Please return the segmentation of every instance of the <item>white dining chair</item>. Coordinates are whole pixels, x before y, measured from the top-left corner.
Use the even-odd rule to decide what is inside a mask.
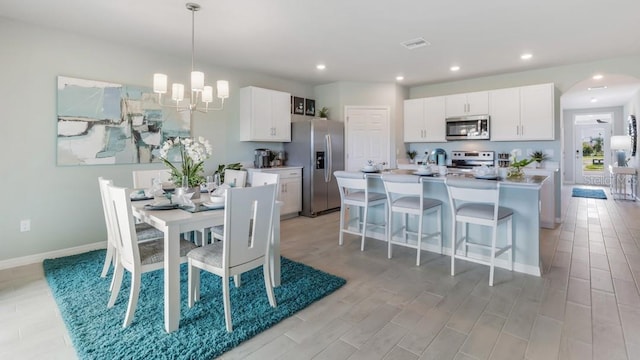
[[[511,271],[513,271],[513,227],[512,223],[513,211],[508,208],[499,206],[500,190],[500,183],[496,181],[486,180],[446,178],[445,183],[448,191],[452,217],[451,276],[455,276],[455,258],[470,259],[467,257],[469,248],[477,248],[490,251],[490,258],[488,262],[474,257],[472,261],[490,266],[489,285],[493,287],[495,258],[506,252],[508,256],[508,263]],[[477,237],[472,240],[468,228],[469,223],[490,227],[492,231],[491,244],[487,245],[477,242]],[[505,246],[497,249],[497,230],[499,225],[504,223],[507,225]],[[462,234],[458,238],[458,223],[462,223]],[[464,255],[458,255],[457,249],[462,244]]]
[[[124,269],[131,272],[131,287],[128,304],[123,327],[129,326],[133,319],[137,304],[140,288],[142,273],[157,270],[164,267],[164,239],[143,242],[139,242],[133,221],[132,209],[130,197],[131,191],[130,189],[116,187],[112,185],[107,185],[107,208],[113,221],[112,226],[117,249],[116,264],[114,274],[113,289],[107,305],[108,308],[112,308],[116,302],[121,287]],[[186,254],[196,247],[193,243],[181,239],[179,245],[181,262],[186,262]]]
[[[115,263],[117,248],[111,224],[114,221],[108,212],[107,187],[108,186],[113,184],[112,180],[104,179],[103,177],[99,177],[98,179],[101,198],[103,207],[103,211],[107,233],[107,245],[106,254],[103,267],[101,274],[102,279],[106,276],[111,265]],[[137,235],[138,241],[146,241],[158,239],[161,239],[165,236],[163,232],[145,223],[135,223],[135,230]]]
[[[171,171],[168,169],[155,169],[153,170],[132,170],[133,182],[133,189],[144,189],[151,188],[155,178],[161,183],[171,181]]]
[[[260,186],[275,184],[277,189],[279,189],[278,182],[279,184],[279,174],[260,172],[254,172],[252,175],[251,187]],[[210,228],[211,232],[212,240],[224,240],[224,225],[217,225]],[[274,219],[274,221],[279,221],[279,219]],[[236,282],[240,282],[239,278]]]
[[[262,266],[265,286],[269,303],[273,308],[277,305],[271,281],[271,262],[269,254],[271,250],[270,242],[272,232],[274,211],[276,196],[276,184],[243,188],[228,188],[225,203],[224,228],[224,241],[216,242],[193,250],[188,253],[188,282],[189,290],[188,299],[189,307],[193,307],[200,298],[200,270],[208,271],[221,277],[226,328],[228,332],[233,331],[229,287],[229,277],[238,275],[255,268]]]
[[[243,170],[226,169],[224,175],[224,183],[232,187],[245,187],[246,184],[247,172]]]
[[[364,251],[367,228],[380,227],[385,228],[386,235],[386,221],[388,212],[386,196],[384,193],[375,192],[370,190],[368,181],[363,172],[334,171],[334,176],[336,177],[341,199],[340,221],[339,246],[343,246],[343,234],[346,233],[361,236],[361,251]],[[380,224],[368,223],[368,212],[369,208],[374,206],[384,206],[384,223]],[[345,222],[347,210],[347,206],[352,206],[357,207],[357,216],[354,216],[350,210],[349,214],[349,221]],[[355,223],[358,231],[349,229],[351,223]]]
[[[383,174],[382,179],[385,189],[389,208],[388,229],[387,237],[388,245],[388,258],[392,258],[392,249],[393,245],[399,245],[416,249],[416,266],[420,266],[420,260],[423,241],[428,239],[435,238],[439,248],[439,252],[442,253],[442,201],[435,199],[426,197],[423,183],[421,177],[413,175],[389,174]],[[430,215],[434,216],[436,225],[434,231],[425,233],[424,221],[424,217]],[[394,231],[393,221],[394,213],[398,213],[402,215],[403,222],[401,227],[396,231]],[[417,231],[410,230],[408,218],[409,215],[415,216],[418,221],[418,226]],[[401,240],[398,240],[393,236],[402,232]],[[415,242],[411,241],[409,235],[415,235]]]

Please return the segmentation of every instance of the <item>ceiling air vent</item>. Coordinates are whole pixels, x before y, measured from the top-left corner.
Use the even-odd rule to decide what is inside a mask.
[[[411,50],[422,47],[431,45],[429,42],[422,38],[416,38],[414,39],[409,40],[402,42],[401,41],[401,45],[410,50]]]

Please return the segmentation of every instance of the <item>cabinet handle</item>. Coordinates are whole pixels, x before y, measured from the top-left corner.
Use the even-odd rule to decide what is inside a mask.
[[[521,125],[521,136],[524,136],[524,125]]]
[[[519,125],[516,125],[516,135],[519,135]]]

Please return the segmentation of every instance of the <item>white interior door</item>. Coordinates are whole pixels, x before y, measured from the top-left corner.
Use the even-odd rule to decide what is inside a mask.
[[[370,159],[377,164],[386,163],[386,168],[390,162],[390,111],[389,107],[345,106],[346,139],[345,143],[346,153],[346,171],[359,171]]]

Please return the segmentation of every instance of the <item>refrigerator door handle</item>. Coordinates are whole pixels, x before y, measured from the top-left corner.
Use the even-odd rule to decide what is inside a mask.
[[[331,137],[330,134],[326,134],[328,135],[325,135],[325,140],[327,159],[325,166],[325,182],[330,182],[332,170],[332,165],[333,161],[332,156]]]

